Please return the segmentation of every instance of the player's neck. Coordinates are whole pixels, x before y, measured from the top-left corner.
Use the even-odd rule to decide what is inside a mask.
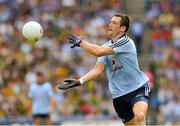
[[[125,36],[125,33],[121,33],[123,34],[119,34],[111,38],[113,43],[115,42],[122,37]]]

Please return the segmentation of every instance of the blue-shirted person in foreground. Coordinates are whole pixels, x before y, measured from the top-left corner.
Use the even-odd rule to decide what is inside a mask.
[[[138,64],[136,48],[134,42],[126,33],[129,27],[130,23],[130,19],[128,15],[119,14],[115,14],[112,18],[109,25],[108,35],[110,36],[111,40],[107,41],[104,45],[100,46],[95,44],[90,43],[75,35],[71,35],[69,38],[69,42],[72,44],[72,48],[76,47],[80,47],[91,54],[98,57],[97,61],[94,68],[79,79],[75,79],[65,80],[63,84],[59,86],[59,90],[65,90],[74,87],[83,85],[84,83],[97,77],[102,73],[105,68],[108,80],[108,86],[113,98],[113,104],[116,111],[118,115],[122,120],[124,124],[131,125],[146,125],[146,115],[148,107],[148,98],[149,88],[147,83],[148,79],[144,73],[140,70]]]
[[[53,91],[51,83],[50,83],[45,80],[45,75],[41,72],[37,72],[37,82],[31,84],[29,88],[28,95],[31,99],[32,103],[32,112],[33,120],[35,125],[40,125],[42,124],[51,125],[50,115],[53,110],[54,103],[53,96]]]

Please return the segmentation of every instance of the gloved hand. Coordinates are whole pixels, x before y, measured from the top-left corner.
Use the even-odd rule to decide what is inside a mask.
[[[78,86],[81,86],[81,84],[79,80],[73,79],[68,79],[70,80],[65,80],[63,84],[58,87],[58,89],[63,90],[64,90]]]
[[[69,43],[73,44],[72,45],[71,48],[73,48],[77,46],[78,48],[80,45],[81,40],[82,41],[81,37],[77,36],[73,34],[71,35],[70,35],[68,39],[69,39]]]

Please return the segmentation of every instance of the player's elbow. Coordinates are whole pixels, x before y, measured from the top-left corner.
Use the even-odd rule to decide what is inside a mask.
[[[94,48],[93,51],[93,55],[99,57],[106,55],[108,55],[113,54],[113,50],[109,47],[97,47],[99,48]]]
[[[93,55],[97,57],[103,56],[100,54],[102,53],[95,52]]]
[[[103,56],[104,55],[102,51],[98,50],[95,50],[93,54],[94,56],[99,57]]]

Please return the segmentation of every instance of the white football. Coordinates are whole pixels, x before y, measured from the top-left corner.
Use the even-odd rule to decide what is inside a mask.
[[[35,42],[36,41],[40,40],[42,38],[43,34],[43,29],[41,25],[37,22],[33,21],[28,21],[30,22],[25,23],[23,27],[22,32],[23,35],[27,40]]]

